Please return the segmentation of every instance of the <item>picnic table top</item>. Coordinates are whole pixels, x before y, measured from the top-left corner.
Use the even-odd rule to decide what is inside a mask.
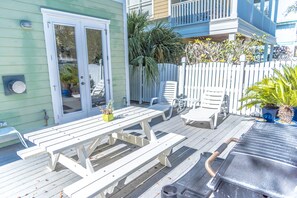
[[[102,115],[98,115],[83,119],[55,126],[40,130],[25,134],[24,137],[46,151],[54,154],[59,153],[66,149],[73,147],[77,145],[83,144],[89,141],[97,138],[101,136],[107,135],[113,132],[117,132],[135,125],[140,123],[144,121],[148,122],[153,118],[160,116],[165,112],[141,107],[130,106],[125,108],[114,111],[115,120],[108,122],[103,121]]]

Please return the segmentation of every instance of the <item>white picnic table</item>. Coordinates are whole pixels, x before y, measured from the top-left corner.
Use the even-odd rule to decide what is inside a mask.
[[[48,153],[50,157],[49,169],[54,170],[58,161],[59,162],[80,176],[85,177],[95,172],[89,158],[92,153],[100,143],[103,138],[110,135],[110,144],[113,144],[115,139],[130,140],[129,142],[142,146],[146,145],[157,140],[155,135],[149,124],[152,119],[159,116],[164,116],[164,112],[147,108],[130,106],[119,110],[114,111],[115,120],[108,122],[102,121],[102,115],[99,115],[75,121],[41,130],[25,134],[24,138],[37,145],[39,151],[43,151]],[[129,127],[140,124],[147,138],[147,139],[142,138],[123,133],[123,130]],[[70,148],[75,148],[78,156],[79,160],[75,161],[69,157],[65,156],[62,152]],[[93,142],[87,147],[83,146],[88,142]]]

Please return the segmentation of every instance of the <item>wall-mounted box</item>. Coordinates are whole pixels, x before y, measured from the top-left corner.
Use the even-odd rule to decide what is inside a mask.
[[[5,95],[9,95],[18,94],[26,93],[26,86],[25,79],[24,75],[11,75],[7,76],[2,76],[3,85],[4,87],[4,91]]]

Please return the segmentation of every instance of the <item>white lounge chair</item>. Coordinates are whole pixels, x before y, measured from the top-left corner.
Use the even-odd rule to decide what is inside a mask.
[[[104,94],[104,80],[99,80],[99,81],[94,87],[91,93],[91,96],[103,96]]]
[[[20,141],[23,145],[24,147],[28,148],[28,147],[25,141],[19,131],[18,131],[13,127],[3,127],[5,128],[0,128],[0,138],[4,137],[5,136],[11,135],[12,134],[16,134],[18,137]]]
[[[215,129],[217,125],[218,114],[222,111],[221,110],[223,104],[225,93],[225,89],[218,87],[207,87],[204,92],[202,96],[199,108],[196,108],[196,106],[194,103],[193,109],[184,115],[181,115],[181,118],[185,121],[185,125],[191,122],[200,121],[207,121],[209,122],[212,129]],[[224,111],[224,117],[226,117],[226,113]]]
[[[159,97],[152,98],[150,103],[150,107],[149,108],[157,110],[165,111],[164,112],[169,110],[169,113],[167,117],[163,117],[164,120],[168,120],[172,115],[173,106],[175,102],[177,93],[177,82],[175,81],[162,81],[160,84]],[[154,104],[154,101],[157,100],[157,104]]]

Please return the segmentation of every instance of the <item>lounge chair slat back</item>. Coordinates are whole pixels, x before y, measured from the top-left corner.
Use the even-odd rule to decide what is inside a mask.
[[[214,88],[209,87],[205,88],[205,91],[202,97],[200,107],[203,108],[220,109],[224,98],[225,92],[226,91],[222,88]]]
[[[171,104],[174,99],[176,98],[177,92],[177,82],[175,81],[162,81],[160,84],[159,96],[160,102],[158,103],[163,104]]]

